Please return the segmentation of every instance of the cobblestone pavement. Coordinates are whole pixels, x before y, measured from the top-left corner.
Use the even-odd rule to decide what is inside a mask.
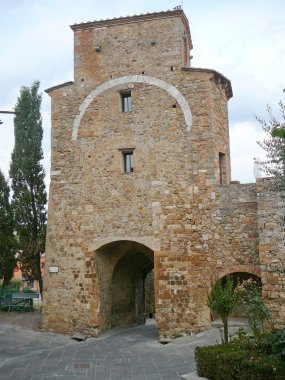
[[[194,350],[197,345],[204,345],[214,343],[220,340],[220,334],[218,329],[214,328],[207,332],[191,336],[177,338],[165,346],[158,342],[158,336],[155,324],[150,321],[146,325],[127,329],[113,330],[97,339],[91,338],[83,342],[78,342],[67,336],[52,333],[40,332],[5,323],[0,325],[0,380],[46,380],[50,379],[71,380],[75,379],[82,380],[179,380],[181,375],[195,370]]]

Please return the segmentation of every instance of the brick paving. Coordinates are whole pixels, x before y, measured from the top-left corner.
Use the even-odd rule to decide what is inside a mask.
[[[150,321],[146,325],[127,329],[112,330],[99,338],[91,338],[83,342],[75,341],[69,336],[36,331],[6,323],[1,323],[0,328],[0,380],[46,380],[50,379],[71,380],[175,380],[181,379],[181,375],[195,370],[194,350],[197,345],[204,345],[214,343],[220,340],[219,328],[214,328],[207,332],[191,336],[178,338],[165,345],[159,344],[157,331],[154,322]]]

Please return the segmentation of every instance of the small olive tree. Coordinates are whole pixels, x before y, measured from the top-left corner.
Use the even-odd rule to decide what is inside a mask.
[[[208,298],[208,306],[210,307],[211,311],[217,313],[221,317],[223,325],[224,335],[224,342],[228,345],[229,339],[228,324],[228,320],[229,316],[236,308],[238,304],[239,300],[239,293],[235,291],[234,283],[232,279],[228,278],[224,284],[220,279],[212,286],[212,290]]]

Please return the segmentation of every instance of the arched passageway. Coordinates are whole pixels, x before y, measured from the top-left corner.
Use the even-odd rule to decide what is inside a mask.
[[[234,288],[246,281],[255,282],[260,289],[260,292],[262,287],[261,279],[260,277],[254,274],[246,272],[234,272],[226,275],[222,277],[222,283],[225,283],[228,278],[232,279],[234,284]],[[245,312],[243,308],[242,307],[238,307],[230,316],[233,318],[244,318],[245,316]]]
[[[128,326],[136,324],[144,324],[146,311],[145,308],[145,282],[147,274],[154,269],[154,252],[143,244],[132,241],[118,241],[107,244],[96,251],[97,266],[100,274],[100,282],[99,286],[100,292],[100,316],[103,330],[119,326]]]

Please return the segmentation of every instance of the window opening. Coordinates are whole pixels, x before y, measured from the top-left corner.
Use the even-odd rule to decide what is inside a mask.
[[[122,108],[122,112],[130,112],[131,110],[131,92],[125,92],[121,93],[121,100]]]
[[[183,51],[184,59],[184,64],[187,68],[189,64],[189,48],[187,39],[184,35],[183,40],[184,44],[183,48],[184,52]]]
[[[220,185],[226,184],[225,183],[225,154],[220,152],[219,155],[219,165],[220,181]]]
[[[130,150],[126,151],[122,151],[123,161],[123,169],[124,173],[129,173],[133,172],[133,150]]]

